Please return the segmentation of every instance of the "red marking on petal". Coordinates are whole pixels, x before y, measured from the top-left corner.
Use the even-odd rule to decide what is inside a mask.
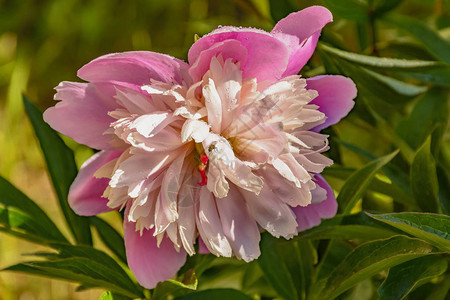
[[[198,167],[201,177],[201,182],[198,183],[198,185],[203,186],[207,184],[206,168],[207,166],[208,158],[206,154],[204,152],[200,157],[200,161],[201,161],[200,165]]]

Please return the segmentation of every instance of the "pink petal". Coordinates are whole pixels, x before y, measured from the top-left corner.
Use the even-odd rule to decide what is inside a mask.
[[[235,61],[241,62],[241,66],[246,62],[248,54],[247,50],[239,41],[235,40],[224,40],[224,41],[216,43],[209,48],[201,51],[195,59],[190,60],[191,64],[191,68],[189,69],[189,73],[192,78],[194,82],[201,80],[203,76],[210,68],[210,63],[212,58],[221,55],[223,60],[231,58]],[[192,49],[196,44],[190,48]]]
[[[211,253],[208,249],[205,243],[202,239],[200,235],[198,238],[199,248],[198,253],[201,254],[209,254]]]
[[[109,143],[113,138],[109,135],[102,135],[107,130],[114,119],[106,114],[110,111],[115,109],[103,101],[98,90],[94,85],[85,83],[62,82],[56,88],[57,92],[54,97],[57,100],[63,100],[46,110],[43,115],[45,121],[54,129],[72,138],[79,143],[84,144],[92,148],[105,150],[114,148]]]
[[[174,248],[174,244],[166,237],[163,238],[158,248],[157,243],[157,238],[153,236],[153,230],[144,229],[141,236],[140,232],[135,230],[136,223],[132,222],[128,222],[128,208],[126,209],[124,221],[124,236],[128,265],[139,283],[144,287],[150,289],[154,288],[160,282],[173,278],[186,260],[186,252],[181,248],[178,253]]]
[[[95,154],[82,165],[78,174],[70,188],[68,200],[71,207],[78,215],[89,216],[113,210],[107,207],[108,199],[101,197],[109,182],[109,178],[95,178],[94,173],[101,167],[110,161],[120,156],[121,153],[117,151],[101,151]]]
[[[227,196],[222,199],[218,199],[216,202],[223,230],[229,241],[235,256],[248,262],[259,257],[260,253],[259,245],[260,235],[256,222],[249,214],[245,205],[245,201],[236,186],[232,185]]]
[[[150,79],[166,82],[174,82],[181,83],[183,79],[189,82],[189,78],[186,77],[187,73],[187,65],[183,62],[177,59],[167,55],[152,52],[142,51],[135,51],[133,52],[128,52],[108,54],[95,59],[84,66],[79,70],[77,76],[85,80],[93,82],[111,82],[119,84],[122,83],[133,85],[138,89],[143,85],[150,83]]]
[[[347,115],[354,105],[353,99],[356,97],[357,93],[356,87],[353,81],[349,78],[337,75],[326,75],[322,76],[319,76],[307,79],[307,89],[311,89],[315,90],[320,94],[311,103],[319,106],[319,111],[323,112],[328,117],[324,123],[317,126],[312,130],[319,131],[338,122]]]
[[[298,233],[296,229],[297,223],[291,208],[277,198],[273,191],[269,189],[265,184],[259,195],[255,195],[253,192],[241,191],[242,194],[245,198],[249,212],[262,228],[263,228],[276,237],[282,236],[287,239],[291,238]]]
[[[188,54],[190,65],[195,64],[201,57],[202,52],[216,46],[217,44],[227,40],[238,40],[247,50],[248,55],[246,60],[241,62],[241,68],[243,71],[243,78],[257,78],[259,82],[267,80],[271,82],[278,80],[285,70],[288,62],[288,55],[286,45],[265,31],[255,29],[247,28],[242,29],[234,27],[228,26],[216,30],[198,40],[190,49]],[[231,57],[238,61],[244,56],[241,51],[237,51],[228,56],[223,59]],[[209,61],[204,61],[200,65],[209,65]]]
[[[217,256],[231,257],[232,253],[232,250],[228,240],[224,233],[218,212],[216,200],[212,193],[204,186],[202,186],[200,192],[200,202],[199,200],[196,216],[196,223],[201,238],[209,251]]]
[[[297,216],[298,230],[301,231],[311,228],[320,224],[321,219],[334,217],[337,211],[337,203],[333,191],[324,178],[320,175],[315,175],[316,183],[321,187],[326,190],[327,194],[326,200],[316,204],[311,204],[305,207],[300,206],[292,208],[292,210],[295,214]],[[314,199],[312,202],[315,203]]]
[[[298,12],[292,13],[277,23],[271,33],[287,44],[286,45],[290,51],[289,63],[283,75],[283,77],[297,74],[310,58],[314,51],[322,28],[328,23],[332,21],[332,16],[329,10],[321,6],[312,6]],[[285,35],[293,36],[298,38],[286,37]]]

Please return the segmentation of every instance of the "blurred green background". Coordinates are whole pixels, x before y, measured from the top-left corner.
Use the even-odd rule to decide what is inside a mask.
[[[24,112],[21,96],[22,92],[38,104],[42,110],[54,104],[53,100],[54,88],[62,80],[77,81],[76,72],[82,65],[99,56],[108,53],[135,50],[147,50],[169,54],[185,60],[187,53],[196,33],[200,36],[222,25],[230,25],[256,27],[271,31],[276,19],[284,17],[286,12],[297,10],[316,4],[327,6],[340,1],[314,1],[224,0],[220,1],[206,0],[148,0],[130,1],[108,0],[0,0],[0,174],[34,199],[53,216],[59,214],[40,150]],[[355,7],[341,7],[333,5],[335,22],[326,26],[322,39],[348,51],[372,55],[433,60],[433,56],[425,47],[403,32],[383,22],[373,24],[372,19],[365,20]],[[64,282],[11,273],[0,273],[0,299],[97,299],[102,291],[98,290],[76,293],[75,286]],[[450,0],[406,0],[391,2],[395,13],[412,16],[437,32],[445,41],[450,41]],[[386,133],[377,139],[363,133],[367,130],[344,123],[335,129],[341,138],[351,141],[358,137],[358,145],[371,150],[376,156],[385,153],[389,143],[385,138]],[[38,250],[34,246],[0,233],[0,269],[21,260],[21,254]],[[316,55],[302,72],[307,76],[324,73],[320,56]],[[77,163],[81,164],[91,154],[91,150],[65,139],[69,146],[74,149]],[[449,137],[447,132],[443,139],[443,147],[439,157],[445,170],[449,163]],[[364,162],[357,156],[348,154],[341,163],[351,167],[359,167]],[[405,117],[410,113],[415,102],[412,96],[412,103],[402,107],[401,111]],[[361,3],[374,1],[354,0]]]

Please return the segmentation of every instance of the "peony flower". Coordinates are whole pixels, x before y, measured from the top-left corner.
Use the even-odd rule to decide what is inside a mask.
[[[69,203],[78,215],[93,215],[112,210],[125,209],[124,234],[128,263],[140,284],[152,289],[157,283],[173,277],[185,262],[187,255],[194,255],[198,249],[217,255],[251,261],[259,256],[260,229],[266,230],[276,237],[292,238],[300,231],[318,225],[322,219],[335,216],[337,205],[332,190],[320,174],[332,161],[321,154],[329,149],[327,138],[320,130],[337,122],[351,110],[356,92],[355,84],[349,79],[341,76],[321,76],[305,79],[297,74],[312,55],[322,28],[333,19],[326,7],[314,6],[292,14],[278,22],[270,33],[254,28],[221,27],[195,42],[188,53],[189,64],[167,55],[141,51],[105,55],[90,62],[78,71],[78,76],[88,83],[61,82],[54,99],[62,100],[44,113],[44,119],[56,130],[87,146],[100,150],[83,164],[70,190]]]

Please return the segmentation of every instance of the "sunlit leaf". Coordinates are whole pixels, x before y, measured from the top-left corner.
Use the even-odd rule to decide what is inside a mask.
[[[450,237],[448,234],[450,231],[450,216],[435,214],[425,213],[405,212],[403,213],[379,214],[367,214],[374,218],[401,230],[418,238],[420,238],[428,242],[436,247],[445,251],[450,251]]]
[[[4,217],[0,217],[0,223],[5,226],[5,230],[12,230],[19,229],[23,230],[28,234],[35,235],[37,239],[33,241],[46,243],[42,239],[42,238],[49,241],[58,241],[63,242],[67,241],[53,222],[37,204],[6,180],[0,176],[0,203],[6,208],[2,209],[0,206],[1,215]],[[11,223],[15,218],[17,222],[19,217],[20,223],[15,222]],[[27,239],[25,235],[23,238]]]
[[[123,295],[116,294],[109,291],[108,291],[106,292],[105,292],[100,296],[99,300],[126,300],[131,299],[131,298],[123,296]]]
[[[3,270],[29,273],[54,278],[77,282],[93,287],[102,287],[109,290],[132,298],[141,297],[140,291],[130,288],[121,282],[121,278],[114,277],[117,273],[111,273],[111,269],[107,268],[103,265],[95,261],[85,258],[76,257],[47,261],[36,261],[20,263],[9,267]]]
[[[386,71],[389,70],[418,71],[428,71],[432,70],[441,69],[445,67],[442,63],[434,61],[416,60],[399,59],[395,58],[379,57],[372,56],[349,52],[332,47],[324,43],[319,43],[319,49],[325,51],[329,54],[359,65],[374,68],[381,69]]]
[[[346,214],[350,213],[357,201],[363,194],[369,185],[374,175],[385,165],[393,158],[397,155],[398,151],[396,151],[390,154],[371,162],[364,167],[354,173],[346,182],[342,188],[339,194],[337,199],[339,210]]]
[[[193,269],[189,269],[184,275],[181,281],[170,279],[165,281],[158,284],[153,293],[153,299],[157,300],[161,298],[161,300],[175,297],[184,295],[196,290],[197,288],[198,280]]]
[[[100,218],[96,217],[91,217],[90,220],[91,224],[96,228],[99,235],[101,239],[105,244],[122,262],[126,263],[126,255],[123,237],[110,225],[106,222]]]

